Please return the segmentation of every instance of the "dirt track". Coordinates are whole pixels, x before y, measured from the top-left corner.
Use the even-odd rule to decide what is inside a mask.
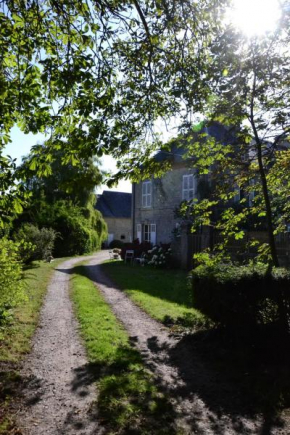
[[[78,334],[78,326],[74,317],[68,291],[70,275],[69,274],[73,267],[80,259],[76,258],[62,263],[55,272],[49,287],[41,315],[40,325],[34,338],[32,352],[26,359],[22,373],[25,382],[23,394],[24,398],[23,407],[18,416],[18,424],[24,434],[34,435],[85,434],[101,434],[103,430],[98,426],[96,416],[90,413],[91,404],[96,398],[96,392],[92,384],[86,381],[88,376],[86,368],[87,361],[83,347],[80,342]],[[108,259],[107,253],[99,253],[98,258]]]
[[[91,279],[95,282],[116,315],[128,331],[132,345],[139,349],[147,366],[160,386],[170,396],[175,412],[174,417],[178,427],[182,427],[185,434],[218,435],[250,434],[255,435],[286,434],[290,433],[281,419],[275,420],[270,416],[260,414],[251,408],[250,398],[243,397],[237,389],[234,383],[228,382],[227,376],[218,376],[207,364],[207,355],[201,355],[194,342],[188,341],[186,337],[173,338],[167,329],[151,318],[132,303],[122,291],[118,290],[102,272],[100,264],[109,257],[106,252],[101,252],[93,257],[88,257],[89,263],[86,267]],[[23,372],[26,382],[24,393],[25,400],[23,409],[19,416],[18,421],[23,433],[31,435],[81,434],[85,435],[92,434],[98,435],[106,432],[98,423],[98,416],[92,412],[92,402],[96,399],[97,394],[86,368],[87,363],[84,350],[80,342],[70,300],[68,295],[69,275],[73,270],[73,266],[81,259],[68,260],[59,266],[49,287],[42,313],[40,326],[34,339],[32,354],[26,360]]]

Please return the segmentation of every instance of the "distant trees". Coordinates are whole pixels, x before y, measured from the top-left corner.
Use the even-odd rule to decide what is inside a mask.
[[[96,197],[94,190],[96,186],[101,183],[102,175],[96,164],[92,158],[81,160],[80,165],[76,166],[65,160],[66,156],[64,150],[57,150],[51,156],[51,173],[41,177],[36,172],[32,163],[31,155],[27,156],[18,170],[18,175],[22,180],[25,190],[30,193],[28,204],[14,224],[15,228],[27,221],[42,228],[51,228],[58,234],[55,240],[54,255],[59,256],[81,254],[100,248],[102,242],[106,237],[106,225],[100,213],[94,208]],[[45,147],[38,146],[39,159],[44,159]]]

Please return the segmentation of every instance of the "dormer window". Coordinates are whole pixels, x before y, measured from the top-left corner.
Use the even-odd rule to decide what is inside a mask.
[[[186,174],[188,175],[183,175],[182,197],[182,199],[188,201],[193,199],[194,198],[195,188],[195,180],[193,174]]]
[[[142,207],[147,207],[145,208],[151,207],[152,203],[152,184],[151,180],[147,180],[142,182]]]

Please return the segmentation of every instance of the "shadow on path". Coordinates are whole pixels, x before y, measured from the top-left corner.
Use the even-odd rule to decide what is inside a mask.
[[[167,355],[166,364],[176,370],[179,379],[174,383],[166,383],[166,368],[163,368],[165,380],[161,378],[156,378],[160,388],[176,400],[182,407],[182,413],[186,413],[186,421],[190,431],[185,433],[212,434],[222,435],[227,434],[257,434],[261,435],[280,434],[290,434],[289,416],[285,415],[286,421],[281,418],[280,411],[283,407],[287,415],[287,410],[290,406],[290,357],[283,344],[268,341],[261,343],[254,341],[238,342],[226,335],[223,330],[217,330],[200,331],[190,335],[186,335],[177,340],[174,345],[159,344],[158,337],[152,336],[147,339],[148,354],[143,350],[142,355],[146,364],[153,372],[159,363],[164,364],[164,350]],[[103,368],[95,366],[91,366],[88,371],[76,373],[76,378],[73,388],[79,388],[84,383],[94,381],[99,378]],[[88,276],[96,276],[96,265],[65,270],[57,269],[65,273],[76,273]],[[96,281],[106,286],[112,286],[112,282],[101,273]],[[132,346],[138,346],[138,335],[131,337],[130,342]],[[171,409],[173,419],[178,418],[178,411]],[[130,363],[132,355],[128,354],[125,366]],[[110,367],[109,370],[116,373],[116,367]],[[204,407],[197,406],[202,402]],[[121,373],[119,366],[117,372]]]

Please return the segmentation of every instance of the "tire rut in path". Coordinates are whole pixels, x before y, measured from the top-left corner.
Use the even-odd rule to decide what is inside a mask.
[[[84,260],[83,257],[69,260],[59,265],[56,270],[48,287],[47,293],[41,313],[40,324],[33,340],[32,352],[25,360],[22,372],[24,383],[22,407],[18,415],[18,424],[23,434],[40,435],[80,434],[87,435],[91,434],[98,435],[104,432],[97,422],[97,416],[92,414],[91,405],[96,399],[96,391],[87,370],[87,361],[84,349],[79,338],[78,329],[78,324],[74,317],[72,306],[69,296],[69,288],[70,272],[77,263]],[[101,252],[97,255],[100,261],[107,259],[109,254]],[[94,257],[87,257],[88,260]]]
[[[185,340],[172,337],[168,329],[150,317],[138,307],[119,289],[112,282],[102,271],[100,258],[97,257],[86,265],[90,277],[101,292],[114,313],[124,326],[128,333],[132,344],[139,350],[145,363],[153,374],[160,387],[165,390],[173,404],[176,412],[176,424],[182,429],[184,434],[216,435],[261,434],[286,434],[290,433],[284,426],[267,421],[267,417],[250,411],[234,385],[228,384],[205,367],[203,359],[199,357],[198,352]]]

